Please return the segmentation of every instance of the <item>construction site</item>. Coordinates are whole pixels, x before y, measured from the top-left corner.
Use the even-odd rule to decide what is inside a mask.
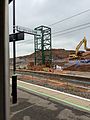
[[[75,50],[56,49],[53,49],[51,43],[52,43],[51,36],[51,28],[44,26],[40,26],[36,28],[35,27],[35,31],[30,31],[29,28],[27,32],[27,28],[19,26],[17,26],[17,31],[26,33],[33,34],[34,36],[34,46],[35,51],[33,54],[16,58],[16,73],[22,75],[18,76],[18,79],[23,80],[23,79],[32,83],[48,87],[69,93],[83,97],[90,98],[90,87],[89,82],[90,74],[89,76],[90,68],[90,48],[87,47],[87,41],[86,36],[78,43]],[[13,68],[13,59],[11,59],[10,62],[10,67]],[[84,50],[82,51],[80,51],[80,47],[82,47],[82,45]],[[64,78],[65,76],[69,76],[67,77],[69,80],[69,81],[65,78]],[[82,77],[84,77],[84,82],[82,82]],[[75,77],[75,81],[73,81],[73,77]],[[79,76],[78,79],[74,76]],[[65,75],[62,78],[61,75]],[[54,77],[49,77],[52,75]],[[69,77],[70,75],[71,77],[70,79]]]
[[[40,49],[41,46],[37,45],[39,48],[39,49],[34,48],[38,51],[34,51],[36,52],[29,55],[18,57],[16,59],[16,68],[19,69],[23,69],[37,71],[53,72],[54,70],[54,72],[58,71],[58,72],[62,73],[62,71],[80,71],[84,72],[82,71],[90,72],[90,48],[87,47],[87,41],[85,36],[77,45],[75,50],[56,49],[51,48],[44,50]],[[13,59],[10,59],[10,66],[13,67]],[[84,49],[81,51],[80,52],[80,48],[82,45]],[[44,44],[42,45],[46,47]],[[46,42],[45,43],[46,45]]]

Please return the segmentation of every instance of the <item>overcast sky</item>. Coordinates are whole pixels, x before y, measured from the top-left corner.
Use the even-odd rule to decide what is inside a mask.
[[[51,27],[52,29],[52,33],[53,33],[70,28],[76,26],[90,22],[90,0],[16,0],[16,25],[18,25],[30,28],[30,29],[34,29],[36,27],[41,25],[45,25]],[[85,29],[80,30],[65,34],[61,35],[60,34],[62,33],[52,34],[52,48],[57,48],[71,49],[75,49],[76,46],[84,36],[84,32],[86,35],[87,40],[88,44],[88,47],[90,47],[90,29],[90,25],[88,25],[87,25]],[[34,41],[33,36],[29,35],[25,35],[25,39],[24,41],[16,42],[16,56],[20,56],[30,54],[34,52]],[[12,2],[9,6],[9,30],[11,34],[12,32]],[[50,25],[61,20],[79,13],[85,11],[87,10],[89,10],[88,11],[78,16],[59,23],[51,26]],[[12,57],[12,43],[10,43],[10,57]],[[80,48],[83,49],[83,47]],[[67,32],[69,32],[68,30]]]

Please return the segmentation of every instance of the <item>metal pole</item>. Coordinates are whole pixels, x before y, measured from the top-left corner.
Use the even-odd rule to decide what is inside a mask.
[[[17,103],[17,75],[15,75],[16,69],[16,48],[15,43],[16,39],[14,35],[13,44],[13,70],[12,83],[12,102],[13,104]],[[13,34],[15,34],[15,0],[13,0]]]
[[[9,104],[10,106],[9,99],[10,99],[9,92],[9,57],[8,52],[9,48],[8,50],[9,46],[9,35],[8,31],[9,33],[8,27],[9,23],[8,25],[8,0],[0,0],[0,120],[10,120],[9,115],[9,111],[10,107]]]
[[[13,72],[15,75],[16,67],[16,57],[15,44],[15,38],[14,36],[13,43]],[[13,33],[15,33],[15,0],[13,0]]]
[[[13,104],[17,103],[17,77],[18,76],[14,75],[12,77],[12,102]]]
[[[45,60],[44,49],[44,37],[43,33],[44,35],[43,28],[42,26],[42,36],[41,41],[42,53],[42,64],[44,65],[45,64]]]

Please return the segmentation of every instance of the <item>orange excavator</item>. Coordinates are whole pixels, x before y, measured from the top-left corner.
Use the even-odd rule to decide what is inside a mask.
[[[80,58],[82,55],[83,54],[79,52],[79,50],[82,45],[83,44],[84,44],[84,48],[86,51],[90,51],[90,48],[87,47],[87,41],[85,36],[84,35],[84,39],[80,41],[80,43],[76,46],[75,53],[76,54],[70,54],[69,56],[69,60],[76,59]]]

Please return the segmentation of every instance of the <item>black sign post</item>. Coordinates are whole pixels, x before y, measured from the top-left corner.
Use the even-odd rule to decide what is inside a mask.
[[[9,42],[13,42],[13,69],[12,82],[12,102],[13,104],[17,103],[17,81],[16,68],[16,47],[15,42],[20,40],[24,40],[24,33],[23,32],[17,33],[15,33],[15,0],[13,0],[13,30],[13,34],[10,34],[9,37]],[[10,3],[12,0],[9,0],[9,4]]]
[[[13,104],[17,103],[17,75],[15,75],[15,72],[12,77],[12,102]],[[22,32],[20,33],[14,33],[9,35],[9,42],[14,42],[22,40],[24,40],[24,33]],[[13,59],[15,59],[14,57]],[[14,64],[15,66],[15,63]]]
[[[13,104],[17,103],[17,76],[15,75],[16,67],[16,51],[15,42],[16,40],[15,35],[13,37],[13,69],[12,82],[12,102]],[[14,35],[15,33],[15,0],[13,0],[13,33]]]

